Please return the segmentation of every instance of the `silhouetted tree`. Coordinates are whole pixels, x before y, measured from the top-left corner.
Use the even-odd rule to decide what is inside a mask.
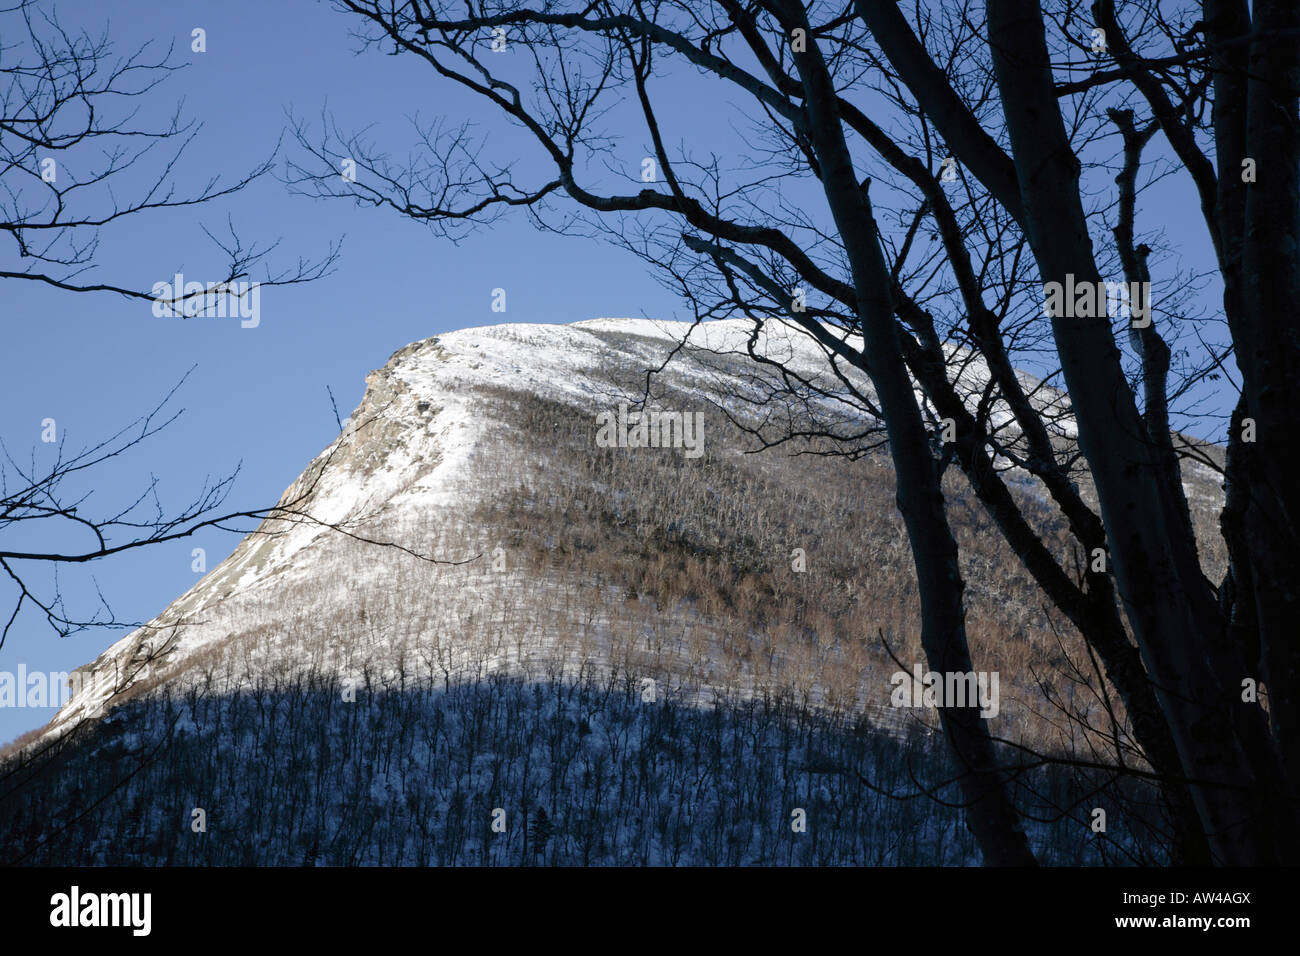
[[[802,5],[791,0],[557,3],[340,2],[378,47],[424,61],[435,75],[475,93],[533,139],[546,168],[491,159],[467,126],[422,129],[423,159],[397,169],[376,148],[328,123],[322,140],[300,123],[295,134],[322,165],[291,164],[289,180],[302,190],[389,207],[451,237],[520,205],[544,228],[604,234],[655,264],[703,320],[740,314],[755,321],[749,352],[773,366],[794,395],[837,399],[884,424],[920,590],[922,644],[932,670],[970,671],[961,574],[940,478],[953,460],[1051,602],[1079,629],[1124,703],[1134,743],[1162,784],[1176,832],[1175,859],[1237,864],[1297,861],[1297,663],[1300,647],[1290,626],[1300,599],[1299,452],[1289,428],[1300,410],[1300,341],[1292,308],[1300,291],[1300,12],[1290,0],[1205,0],[1203,5],[1019,0],[915,5],[860,0]],[[1155,174],[1142,152],[1156,132],[1197,193],[1225,295],[1222,314],[1199,316],[1184,294],[1162,295],[1146,326],[1141,309],[1120,316],[1052,305],[1047,283],[1098,284],[1107,273],[1141,283],[1156,264],[1135,223],[1138,173]],[[1033,863],[1006,785],[1017,766],[1000,764],[987,728],[970,709],[943,708],[943,727],[958,761],[971,824],[988,863]],[[746,99],[751,148],[744,162],[725,163],[676,142],[655,88],[667,73],[694,73],[701,103],[716,83]],[[1170,404],[1213,376],[1232,383],[1231,358],[1243,380],[1222,460],[1170,430]],[[1180,459],[1225,470],[1222,533],[1231,567],[1218,583],[1206,576],[1180,478]],[[755,347],[769,324],[810,335],[826,353],[826,374],[813,380]],[[1051,550],[1005,476],[1010,466],[1029,476],[1071,536],[1073,557]],[[827,436],[852,456],[881,435],[853,423],[800,425],[774,440]],[[1063,377],[1068,399],[1016,372],[1018,356]],[[1109,202],[1097,203],[1102,169],[1121,176]],[[1229,340],[1205,343],[1198,330],[1220,319]],[[1261,680],[1268,709],[1242,688],[1247,678]],[[343,158],[356,163],[355,182],[337,176]],[[1111,245],[1095,233],[1109,219]]]

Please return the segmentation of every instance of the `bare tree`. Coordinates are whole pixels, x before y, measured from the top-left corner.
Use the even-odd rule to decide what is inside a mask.
[[[0,11],[0,230],[10,243],[0,280],[36,282],[74,293],[108,292],[152,303],[184,318],[211,305],[211,296],[248,295],[250,278],[265,286],[290,285],[325,277],[337,259],[337,245],[316,261],[299,259],[293,267],[273,270],[266,258],[278,243],[244,245],[231,224],[229,239],[203,229],[223,253],[218,282],[203,283],[200,293],[179,288],[166,293],[92,275],[101,243],[123,224],[170,211],[200,211],[243,190],[272,169],[276,153],[247,173],[227,181],[217,174],[188,187],[180,185],[187,150],[195,141],[201,126],[175,112],[158,122],[143,119],[158,110],[163,83],[180,68],[169,50],[155,54],[148,45],[120,54],[106,29],[98,34],[64,27],[50,4],[22,0]],[[77,614],[64,608],[56,586],[46,594],[32,584],[31,568],[85,563],[246,518],[264,518],[276,509],[221,511],[237,472],[204,486],[189,504],[170,514],[164,511],[152,481],[123,509],[94,515],[86,505],[84,488],[70,498],[62,488],[66,482],[103,476],[107,468],[173,421],[173,388],[155,409],[115,435],[72,453],[60,440],[57,459],[50,465],[25,464],[0,442],[0,531],[14,544],[0,547],[0,570],[17,595],[0,636],[0,647],[24,606],[33,605],[61,635],[91,625],[123,625],[105,605],[92,615]],[[37,526],[53,541],[70,530],[88,535],[88,546],[69,538],[67,549],[17,546]]]
[[[1204,5],[1020,0],[904,5],[866,1],[798,5],[789,0],[506,4],[341,2],[373,45],[421,60],[440,78],[476,93],[534,140],[547,172],[522,177],[464,125],[421,128],[419,166],[397,168],[373,145],[327,124],[322,138],[299,122],[295,136],[320,166],[291,163],[289,180],[304,191],[388,207],[451,236],[519,205],[543,228],[605,235],[651,262],[692,305],[698,320],[740,315],[797,329],[822,345],[829,370],[818,382],[778,369],[792,393],[833,395],[878,417],[886,429],[921,592],[923,646],[933,670],[969,669],[961,578],[939,477],[954,460],[1047,597],[1081,632],[1115,690],[1170,808],[1174,860],[1248,865],[1300,859],[1295,793],[1297,643],[1288,626],[1300,596],[1295,447],[1287,430],[1300,406],[1300,340],[1289,310],[1300,282],[1300,127],[1300,14],[1288,0],[1206,0]],[[944,708],[944,727],[961,766],[972,826],[989,863],[1032,863],[987,730],[967,712]],[[743,95],[751,153],[733,165],[677,145],[653,93],[664,74],[693,71],[702,98],[716,88]],[[1137,195],[1161,176],[1187,177],[1198,196],[1218,268],[1209,277],[1178,271],[1178,247],[1138,221]],[[1207,577],[1180,477],[1187,457],[1226,472],[1222,532],[1231,567],[1218,583]],[[1171,431],[1172,412],[1211,379],[1235,387],[1234,358],[1242,395],[1224,433],[1226,457]],[[1047,283],[1099,286],[1106,274],[1177,290],[1128,315],[1052,306]],[[1005,477],[1009,466],[1032,478],[1075,543],[1068,556],[1051,549]],[[858,430],[814,429],[852,455],[879,438]],[[1193,291],[1221,281],[1224,309],[1200,314]],[[640,122],[610,125],[622,102],[630,103]],[[355,183],[336,176],[343,158],[357,163]],[[1035,384],[1016,371],[1026,361],[1043,372]],[[1069,398],[1046,386],[1059,374]],[[1101,173],[1119,177],[1105,195]],[[772,441],[807,437],[796,428]]]
[[[111,292],[135,299],[157,301],[157,292],[89,277],[104,232],[129,221],[170,210],[197,209],[240,192],[273,168],[276,151],[257,167],[232,180],[213,175],[189,188],[178,183],[186,150],[195,142],[202,126],[176,112],[160,122],[143,122],[141,116],[157,108],[163,83],[184,65],[174,61],[171,50],[156,54],[147,45],[119,54],[106,29],[97,35],[64,27],[52,7],[38,0],[22,0],[0,12],[0,230],[10,239],[9,263],[0,268],[0,279],[33,281],[74,292]],[[229,240],[208,233],[227,259],[221,279],[208,285],[222,292],[249,278],[256,267],[266,269],[259,285],[292,285],[326,276],[337,258],[337,246],[316,262],[299,258],[294,267],[271,270],[266,257],[278,243],[243,245],[232,226]],[[180,314],[195,299],[177,290],[168,302]]]

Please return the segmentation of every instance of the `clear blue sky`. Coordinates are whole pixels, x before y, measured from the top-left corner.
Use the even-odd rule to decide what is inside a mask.
[[[198,366],[174,404],[185,409],[183,418],[144,448],[97,475],[90,504],[105,512],[129,502],[156,475],[164,508],[184,506],[205,478],[243,466],[231,506],[268,506],[338,432],[325,389],[331,387],[345,418],[361,398],[364,376],[406,343],[453,329],[499,322],[571,322],[601,315],[675,317],[679,306],[638,260],[601,242],[537,233],[522,215],[513,216],[455,246],[392,213],[294,196],[269,176],[240,195],[202,210],[142,215],[104,231],[92,278],[145,289],[180,270],[193,279],[214,279],[223,262],[199,225],[221,230],[228,213],[246,239],[281,240],[279,262],[323,255],[331,238],[345,239],[336,273],[314,284],[262,291],[260,328],[243,330],[236,321],[155,318],[148,304],[106,294],[76,295],[17,280],[0,283],[4,345],[0,349],[0,435],[14,455],[49,462],[52,448],[39,442],[42,419],[54,418],[72,450],[99,441],[151,408],[191,366]],[[474,119],[487,131],[501,126],[499,118],[410,58],[355,53],[351,19],[314,0],[196,2],[66,0],[53,4],[64,24],[97,31],[107,23],[119,53],[151,40],[161,49],[175,42],[175,60],[191,65],[168,80],[150,103],[167,110],[184,99],[184,114],[205,124],[176,180],[180,186],[199,184],[215,173],[234,178],[268,156],[284,130],[286,108],[313,120],[326,104],[345,130],[365,127],[399,159],[411,141],[407,117]],[[237,545],[236,536],[215,532],[63,572],[61,583],[70,614],[94,614],[96,583],[120,619],[146,621],[194,583],[190,548],[205,547],[210,570]],[[59,640],[35,614],[26,613],[0,653],[0,670],[69,670],[90,660],[125,632],[96,630]],[[683,136],[705,128],[739,151],[741,143],[679,86]],[[1186,194],[1170,187],[1159,200],[1168,228],[1204,233]],[[49,710],[0,708],[0,742],[47,721]],[[507,287],[509,310],[504,316],[490,310],[492,288]],[[190,30],[207,30],[207,53],[190,53]]]

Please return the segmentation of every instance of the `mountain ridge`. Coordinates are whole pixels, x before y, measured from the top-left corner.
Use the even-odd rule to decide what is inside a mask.
[[[485,426],[476,394],[498,388],[541,395],[593,415],[637,397],[630,374],[619,384],[592,371],[613,355],[632,361],[627,369],[655,368],[678,342],[691,343],[659,375],[655,384],[667,383],[674,396],[704,406],[756,387],[747,367],[736,372],[708,360],[744,354],[754,326],[749,319],[720,320],[704,324],[623,318],[598,318],[566,325],[508,323],[463,329],[413,342],[395,351],[387,363],[366,375],[366,392],[337,438],[314,458],[280,498],[281,507],[305,494],[305,518],[286,528],[281,520],[267,520],[225,559],[142,628],[125,636],[81,669],[82,691],[54,716],[46,730],[57,733],[83,719],[102,716],[106,705],[134,684],[153,678],[162,659],[174,662],[223,637],[219,629],[189,624],[233,597],[253,595],[294,575],[293,558],[341,527],[365,526],[369,518],[406,507],[467,509],[478,501],[479,485],[466,470]],[[768,322],[758,340],[760,353],[778,358],[809,380],[825,373],[825,353],[806,336]],[[974,398],[986,379],[976,364],[965,368],[958,380]],[[838,423],[859,424],[867,415],[845,416],[844,409],[823,398],[819,405]],[[1047,395],[1046,406],[1068,408],[1062,395],[1026,377],[1032,394]],[[1066,413],[1052,420],[1060,436],[1073,438],[1072,423]],[[452,562],[482,559],[463,550],[437,557]],[[389,543],[428,556],[427,549],[390,539]],[[870,385],[861,377],[854,384],[870,396]],[[1008,410],[993,410],[1009,421]]]

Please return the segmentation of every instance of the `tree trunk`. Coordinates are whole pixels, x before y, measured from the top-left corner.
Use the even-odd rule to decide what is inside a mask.
[[[1295,311],[1300,299],[1300,125],[1297,121],[1300,75],[1300,7],[1292,0],[1257,0],[1253,9],[1257,37],[1251,44],[1248,71],[1246,121],[1246,154],[1256,162],[1257,182],[1245,184],[1245,220],[1242,235],[1243,321],[1252,329],[1241,362],[1249,411],[1256,421],[1258,442],[1251,485],[1256,514],[1251,539],[1262,657],[1268,686],[1270,716],[1280,753],[1293,775],[1300,766],[1300,730],[1297,713],[1300,675],[1300,644],[1294,628],[1300,606],[1300,449],[1294,433],[1300,418],[1300,326]]]
[[[921,641],[930,669],[941,672],[973,671],[964,624],[964,583],[959,570],[957,546],[947,520],[939,475],[898,340],[887,266],[878,243],[871,207],[853,169],[829,73],[812,39],[807,52],[795,55],[805,89],[806,129],[819,163],[823,187],[850,265],[864,343],[865,369],[875,388],[886,426],[897,483],[897,501],[903,517],[915,563],[922,614]],[[960,780],[970,825],[988,865],[1036,864],[999,768],[988,727],[975,707],[942,707],[940,716],[946,736],[963,771]],[[801,9],[787,9],[785,26],[810,29]]]
[[[1280,783],[1277,765],[1261,745],[1262,713],[1250,715],[1234,689],[1241,666],[1225,644],[1218,606],[1196,563],[1194,544],[1171,532],[1167,517],[1173,510],[1160,494],[1160,464],[1129,390],[1107,318],[1053,315],[1052,326],[1079,431],[1080,447],[1089,463],[1099,497],[1119,593],[1171,729],[1186,775],[1194,780],[1192,793],[1217,862],[1246,865],[1273,861],[1288,819],[1264,792]],[[1068,142],[1056,99],[1041,11],[1036,0],[988,0],[990,48],[1022,194],[1025,226],[1043,281],[1094,283],[1100,281],[1078,189],[1080,166]]]

